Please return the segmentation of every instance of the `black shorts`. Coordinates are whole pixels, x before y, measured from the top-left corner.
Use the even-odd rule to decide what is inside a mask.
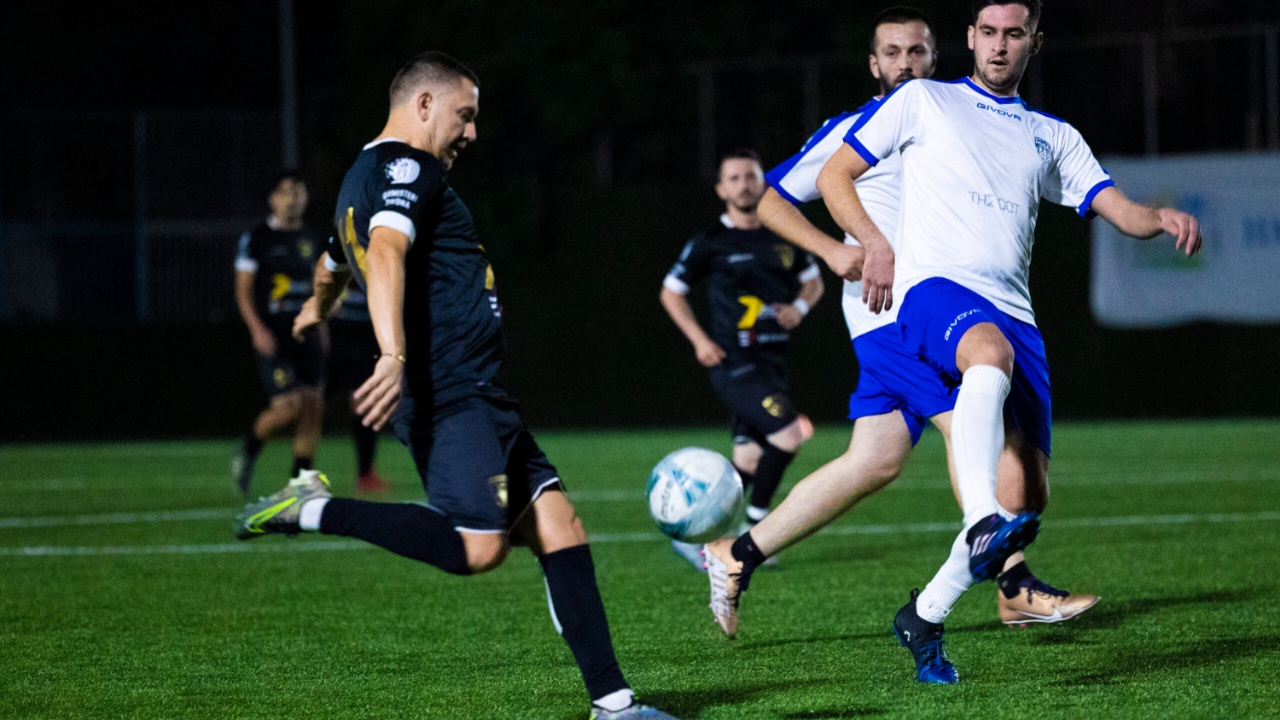
[[[301,343],[292,337],[292,317],[283,322],[273,318],[268,323],[276,342],[276,355],[270,358],[259,356],[259,368],[261,380],[269,399],[305,387],[322,387],[324,383],[326,356],[325,338],[319,328],[313,328],[305,332]]]
[[[783,356],[756,355],[741,357],[729,356],[718,366],[711,369],[710,377],[713,390],[732,414],[731,425],[736,442],[750,440],[762,445],[767,442],[767,437],[794,422],[799,415],[790,398],[786,360]]]
[[[329,322],[330,338],[330,347],[328,367],[328,380],[331,392],[353,392],[372,376],[380,351],[372,325],[368,322],[335,319]]]
[[[468,396],[432,409],[415,406],[414,399],[405,395],[391,419],[397,436],[409,449],[424,485],[429,506],[450,518],[456,529],[463,532],[502,533],[510,530],[543,491],[563,489],[558,474],[523,423],[515,400],[499,396]]]

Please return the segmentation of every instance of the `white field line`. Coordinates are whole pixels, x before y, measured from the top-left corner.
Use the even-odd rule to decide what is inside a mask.
[[[372,549],[373,545],[352,541],[311,541],[296,543],[226,543],[183,545],[87,546],[33,546],[0,548],[0,557],[100,556],[221,554],[253,552],[302,551],[340,551]],[[1053,527],[1096,528],[1136,526],[1158,526],[1280,521],[1280,512],[1264,511],[1251,513],[1219,513],[1127,516],[1058,519],[1051,523]],[[958,522],[867,525],[840,525],[820,531],[824,535],[877,535],[957,532],[961,526]],[[592,536],[592,544],[604,544],[666,542],[667,538],[655,531],[632,533],[605,533]]]

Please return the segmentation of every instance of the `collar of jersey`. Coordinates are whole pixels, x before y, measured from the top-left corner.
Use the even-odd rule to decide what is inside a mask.
[[[380,144],[390,142],[397,142],[408,145],[408,143],[398,138],[392,137],[388,137],[368,143],[362,148],[367,150]]]
[[[966,76],[957,81],[966,85],[975,92],[979,93],[989,99],[1001,104],[1021,104],[1022,100],[1020,96],[1016,95],[1012,97],[1004,97],[996,96],[986,91],[971,80],[971,78]]]

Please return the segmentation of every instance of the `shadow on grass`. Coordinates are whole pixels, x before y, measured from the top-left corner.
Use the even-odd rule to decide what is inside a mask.
[[[1060,680],[1054,684],[1060,687],[1106,686],[1119,684],[1133,677],[1151,673],[1169,674],[1280,651],[1280,637],[1268,636],[1259,638],[1208,640],[1176,644],[1171,648],[1157,650],[1148,646],[1118,647],[1111,653],[1107,667]]]
[[[801,644],[805,644],[867,640],[889,639],[896,643],[897,641],[890,630],[887,629],[883,632],[875,632],[856,634],[829,635],[789,638],[784,638],[775,640],[739,643],[737,647],[742,650],[755,650]]]
[[[846,708],[842,709],[823,709],[795,712],[780,716],[789,720],[837,720],[847,718],[870,717],[885,715],[889,711],[879,708]]]
[[[808,686],[828,686],[831,682],[824,678],[804,681],[772,682],[765,683],[755,682],[738,684],[730,687],[708,688],[695,690],[646,692],[642,701],[680,717],[697,717],[704,708],[712,706],[735,706],[778,691],[791,691]],[[878,714],[884,711],[845,709],[843,715],[797,715],[793,717],[833,718],[859,716],[848,713],[863,713]]]

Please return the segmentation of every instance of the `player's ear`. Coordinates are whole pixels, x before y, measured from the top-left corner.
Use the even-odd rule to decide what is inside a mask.
[[[967,41],[968,49],[972,50],[975,49],[975,28],[973,25],[969,25],[967,31]]]
[[[421,120],[425,121],[429,116],[433,100],[432,94],[428,91],[423,91],[417,97],[416,106],[416,110]]]
[[[1042,32],[1036,32],[1032,37],[1033,40],[1030,54],[1035,55],[1039,53],[1042,47],[1044,36]]]
[[[869,70],[873,77],[878,80],[881,79],[881,74],[878,66],[878,62],[875,54],[869,54]]]

